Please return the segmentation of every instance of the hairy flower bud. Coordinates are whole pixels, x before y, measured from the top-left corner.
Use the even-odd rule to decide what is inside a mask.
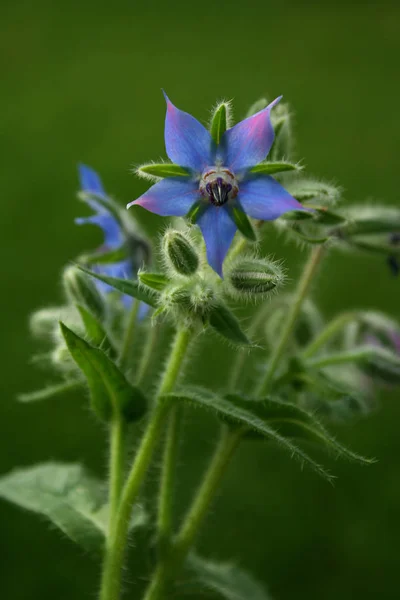
[[[230,290],[231,294],[243,296],[249,298],[259,298],[264,297],[282,283],[284,279],[284,275],[283,271],[279,265],[271,260],[251,258],[247,258],[234,263],[228,271],[226,277],[226,282]]]
[[[75,266],[72,266],[65,269],[63,276],[63,283],[67,296],[73,304],[81,304],[101,320],[104,316],[104,303],[101,295],[90,277]]]
[[[164,236],[163,241],[163,251],[168,264],[177,274],[189,277],[193,275],[197,271],[199,264],[199,259],[196,250],[187,235],[179,231],[173,230],[168,230]]]

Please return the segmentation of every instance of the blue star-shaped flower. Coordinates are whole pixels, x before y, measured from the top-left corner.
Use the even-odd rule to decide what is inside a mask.
[[[298,201],[294,198],[271,176],[251,173],[251,169],[266,158],[274,140],[274,132],[270,117],[271,109],[280,101],[279,97],[263,110],[235,125],[223,134],[220,144],[216,146],[206,128],[192,116],[176,108],[165,95],[167,104],[165,127],[165,141],[167,156],[175,163],[187,169],[190,174],[186,177],[176,177],[164,179],[157,183],[139,198],[127,205],[139,205],[154,213],[164,216],[185,216],[197,200],[203,202],[203,210],[198,220],[206,245],[208,263],[222,277],[222,265],[237,229],[231,210],[235,206],[253,218],[263,220],[274,220],[286,212],[302,208]]]
[[[114,215],[100,202],[94,198],[88,197],[84,199],[96,214],[75,219],[75,223],[79,225],[86,224],[94,224],[100,227],[103,231],[104,237],[104,244],[99,248],[99,252],[108,252],[119,249],[126,241],[126,235],[120,223]],[[79,167],[80,186],[82,191],[94,195],[107,201],[108,198],[98,174],[88,166],[81,164]],[[130,257],[114,263],[99,264],[92,267],[94,271],[100,274],[120,278],[131,278],[136,277],[133,267],[133,262]],[[103,293],[108,293],[114,291],[114,288],[96,279],[96,284],[99,290]],[[127,295],[122,295],[121,299],[125,307],[130,307],[132,303],[132,297]],[[140,318],[145,315],[149,307],[142,302],[139,313]]]

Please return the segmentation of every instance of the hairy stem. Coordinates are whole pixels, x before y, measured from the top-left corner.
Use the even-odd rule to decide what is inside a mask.
[[[323,255],[325,246],[321,245],[313,250],[300,279],[294,298],[293,303],[290,309],[284,326],[279,339],[270,357],[267,370],[265,375],[257,389],[256,395],[260,396],[265,395],[269,392],[272,381],[280,361],[285,351],[303,304]]]
[[[125,425],[122,418],[118,415],[112,420],[110,431],[110,454],[109,471],[110,475],[109,494],[109,535],[111,535],[114,527],[116,517],[118,513],[119,502],[123,485],[125,462]]]
[[[172,513],[173,515],[174,490],[176,465],[179,446],[179,438],[182,415],[182,406],[174,406],[170,412],[162,463],[162,472],[158,508],[157,531],[160,556],[164,556],[168,551],[172,532],[173,522]]]
[[[311,357],[347,324],[357,318],[358,313],[354,311],[355,312],[346,312],[339,315],[328,324],[314,340],[307,346],[302,355],[306,359]]]
[[[160,397],[172,390],[178,377],[185,358],[191,335],[191,331],[187,329],[177,330],[166,367],[159,386],[156,403],[144,434],[141,441],[123,490],[114,527],[108,540],[104,562],[100,596],[100,600],[118,600],[120,596],[123,563],[129,530],[129,525],[133,504],[136,499],[152,456],[163,428],[166,416],[170,407],[168,402],[163,401]]]
[[[166,559],[159,564],[152,581],[145,595],[145,600],[159,600],[164,597],[166,587],[176,576],[181,568],[207,513],[210,504],[244,432],[240,429],[230,430],[224,427],[220,441],[195,497]]]
[[[151,325],[145,345],[143,349],[136,376],[136,385],[140,386],[142,384],[146,377],[150,368],[156,345],[158,340],[159,328],[160,327],[157,324]]]

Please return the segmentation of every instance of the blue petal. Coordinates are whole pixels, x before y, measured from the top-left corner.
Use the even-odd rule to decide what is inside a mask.
[[[93,169],[83,164],[79,164],[79,170],[80,184],[82,191],[95,194],[99,196],[106,197],[106,194],[99,176]]]
[[[272,220],[276,219],[286,212],[293,210],[300,210],[304,207],[294,198],[271,176],[260,175],[251,177],[240,184],[238,199],[245,213],[251,217],[256,219],[267,220]]]
[[[118,248],[123,244],[125,237],[120,225],[114,217],[110,213],[104,212],[87,217],[76,218],[75,223],[79,225],[92,224],[99,226],[103,230],[104,236],[104,245],[108,249]]]
[[[189,168],[197,172],[201,172],[209,165],[213,164],[213,143],[210,134],[204,126],[191,115],[176,108],[169,100],[165,93],[164,94],[167,104],[167,110],[165,124],[165,144],[168,157],[175,163],[183,167]]]
[[[237,229],[236,225],[229,215],[227,210],[224,206],[218,207],[211,205],[198,220],[198,224],[202,232],[206,244],[207,258],[208,262],[213,269],[222,277],[222,268],[223,262],[230,247]]]
[[[162,216],[185,216],[199,196],[199,187],[197,182],[185,177],[179,178],[167,178],[162,180],[154,185],[144,194],[136,200],[128,204],[127,208],[133,205],[139,205],[149,211]]]
[[[268,154],[274,140],[274,132],[270,117],[270,110],[280,101],[281,97],[279,97],[261,111],[250,117],[244,120],[225,132],[220,145],[224,165],[235,172],[243,170],[256,165],[265,159]]]

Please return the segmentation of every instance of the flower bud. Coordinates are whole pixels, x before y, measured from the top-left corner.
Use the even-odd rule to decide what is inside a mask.
[[[179,231],[173,230],[168,230],[164,236],[163,241],[163,249],[168,265],[179,275],[189,277],[197,271],[199,264],[199,259],[196,251],[187,235]]]
[[[210,311],[215,301],[215,295],[212,289],[203,281],[199,280],[189,285],[177,286],[171,286],[164,290],[160,299],[160,305],[166,310],[171,310],[191,319],[200,319],[202,322],[206,316]]]
[[[74,266],[66,268],[63,275],[63,281],[67,296],[72,303],[82,305],[90,311],[101,321],[104,316],[104,303],[101,295],[90,277],[78,268]]]
[[[238,295],[257,298],[264,297],[284,281],[284,273],[278,264],[272,261],[263,259],[248,258],[234,263],[228,271],[226,278],[227,283],[231,289],[232,295]]]

